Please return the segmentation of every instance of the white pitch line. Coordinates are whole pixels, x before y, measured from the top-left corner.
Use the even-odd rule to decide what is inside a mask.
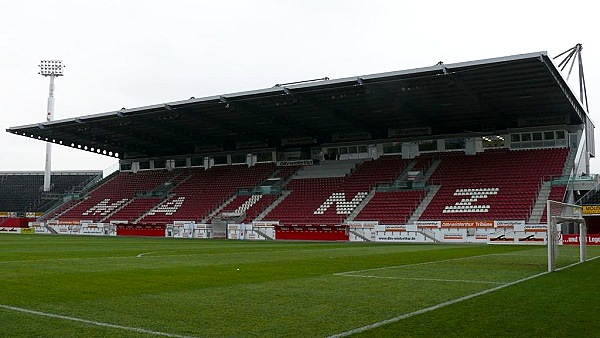
[[[489,289],[442,303],[398,316],[382,321],[333,335],[332,335],[327,338],[337,338],[344,337],[376,328],[418,315],[432,311],[443,307],[461,302],[467,300],[512,286],[550,273],[549,270],[541,273],[511,282]],[[556,269],[557,272],[577,265],[583,262],[577,262],[567,266]],[[600,256],[596,256],[587,260],[588,262],[597,258]]]
[[[497,284],[502,285],[506,283],[499,282],[487,281],[469,280],[447,279],[425,278],[419,278],[401,277],[381,276],[365,275],[349,274],[345,274],[342,276],[353,277],[366,278],[383,279],[406,280],[427,281],[450,282],[468,283],[485,284]]]
[[[447,259],[443,260],[431,261],[410,264],[391,266],[360,270],[348,271],[346,272],[334,273],[334,275],[344,275],[353,274],[371,271],[387,270],[388,269],[402,268],[414,266],[427,265],[431,264],[448,262],[473,258],[477,258],[491,256],[496,254],[486,254],[484,255],[470,256],[457,258]]]
[[[125,326],[82,319],[82,318],[73,317],[50,313],[5,305],[0,304],[0,308],[13,311],[42,316],[78,322],[84,323],[97,326],[112,328],[159,336],[169,337],[176,338],[195,338],[195,337],[157,331],[154,331],[141,328]]]
[[[141,253],[136,256],[136,258],[140,258],[146,255],[152,254],[154,253],[158,253],[156,252],[148,252],[144,253]]]
[[[334,273],[334,275],[345,275],[373,271],[385,270],[389,269],[402,268],[414,266],[427,265],[431,264],[448,262],[452,261],[463,260],[473,258],[478,258],[492,256],[507,256],[511,255],[520,256],[538,256],[536,255],[522,255],[506,253],[491,253],[493,254],[488,254],[472,256],[462,257],[442,260],[422,262],[420,263],[416,263],[401,265],[383,267],[368,269],[349,271],[344,272]],[[540,257],[544,257],[541,254]]]

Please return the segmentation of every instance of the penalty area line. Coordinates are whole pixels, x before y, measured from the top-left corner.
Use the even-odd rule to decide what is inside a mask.
[[[496,255],[494,254],[486,254],[482,255],[479,255],[462,257],[432,261],[427,261],[418,263],[404,264],[405,265],[388,266],[376,268],[367,269],[350,271],[336,273],[332,274],[341,276],[348,275],[354,275],[359,273],[384,270],[393,269],[404,268],[416,266],[426,265],[440,263],[444,263],[454,261],[464,260],[474,258],[479,258]]]
[[[350,274],[343,274],[342,276],[362,278],[384,279],[403,280],[427,281],[442,282],[466,283],[485,284],[498,284],[502,285],[506,283],[500,282],[487,281],[473,280],[449,279],[431,278],[405,277],[383,276],[368,275]]]
[[[504,288],[537,278],[552,273],[548,271],[544,271],[544,272],[501,285],[486,290],[438,304],[412,312],[400,315],[392,318],[368,325],[357,328],[344,332],[329,336],[328,338],[336,338],[345,337],[380,327],[389,324],[393,323],[418,315],[425,313],[447,306],[451,305],[480,296],[503,289]],[[585,262],[578,262],[556,269],[557,272],[580,264]],[[586,260],[586,262],[597,259],[600,255]]]
[[[50,313],[11,306],[0,304],[0,308],[17,312],[59,319],[78,322],[92,325],[97,326],[118,329],[159,336],[177,338],[196,338],[192,336],[187,336],[170,333],[149,330],[141,328],[125,326],[107,323],[88,320],[81,318],[74,317]]]

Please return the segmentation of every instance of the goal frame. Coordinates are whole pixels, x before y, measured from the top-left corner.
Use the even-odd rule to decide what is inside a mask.
[[[587,227],[584,219],[582,215],[582,206],[555,201],[551,200],[547,200],[546,210],[547,220],[547,237],[548,259],[548,271],[551,272],[556,271],[556,260],[558,253],[558,248],[560,235],[558,229],[558,225],[567,222],[571,222],[577,224],[579,228],[579,262],[586,262],[586,253]],[[560,209],[560,215],[554,215],[552,206],[557,205]]]

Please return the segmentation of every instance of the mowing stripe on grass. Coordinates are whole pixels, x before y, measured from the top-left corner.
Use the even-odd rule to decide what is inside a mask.
[[[192,336],[187,336],[163,332],[149,330],[141,328],[125,326],[82,319],[82,318],[73,317],[50,313],[33,310],[17,307],[0,304],[0,308],[13,311],[42,316],[78,322],[84,323],[92,325],[111,328],[130,331],[141,333],[167,337],[178,338],[196,338]]]
[[[358,273],[391,269],[401,268],[424,265],[447,262],[474,258],[478,258],[496,255],[497,254],[487,254],[483,255],[470,256],[457,258],[432,261],[429,261],[418,263],[400,265],[383,267],[351,271],[336,273],[332,274],[341,276],[348,275],[352,275]]]
[[[0,264],[20,263],[43,262],[69,261],[95,260],[118,259],[125,259],[138,258],[142,257],[146,255],[159,253],[161,252],[146,252],[132,256],[134,255],[120,256],[106,256],[84,257],[60,258],[29,259],[31,260],[20,260],[0,261]],[[203,255],[201,254],[191,254],[175,255],[171,254],[169,255],[154,255],[153,257],[161,258],[164,257],[173,257],[192,256]]]
[[[0,264],[20,263],[41,262],[69,261],[92,260],[120,259],[140,258],[150,254],[160,254],[160,251],[156,251],[154,252],[148,252],[135,255],[119,256],[104,256],[84,257],[62,258],[48,258],[38,259],[20,260],[0,261]],[[205,252],[201,252],[199,253],[174,254],[152,255],[153,259],[154,258],[188,257],[207,255],[209,254]],[[229,252],[227,253],[210,253],[210,257],[233,255]],[[270,250],[270,252],[276,253],[285,252],[293,252],[293,250]]]
[[[547,253],[543,254],[524,254],[506,253],[498,253],[493,255],[504,256],[511,256],[530,257],[547,257]],[[559,254],[560,257],[569,258],[579,258],[579,255],[574,255]]]
[[[42,259],[22,260],[0,261],[0,264],[7,263],[7,264],[12,263],[20,263],[43,262],[47,262],[66,261],[70,261],[91,260],[95,260],[118,259],[130,259],[135,256],[98,256],[96,257],[85,257],[63,258],[56,258]]]
[[[370,275],[348,274],[343,274],[342,276],[354,277],[365,278],[384,279],[407,280],[426,281],[449,282],[469,283],[488,284],[498,284],[502,285],[506,283],[489,281],[469,280],[448,279],[426,278],[419,278],[401,277],[379,276]]]
[[[335,338],[344,337],[380,327],[389,324],[421,314],[425,313],[450,305],[454,304],[493,292],[514,285],[551,273],[548,270],[543,272],[498,286],[493,288],[462,297],[425,308],[382,321],[333,335],[332,335],[327,338]],[[558,271],[572,267],[582,263],[583,262],[578,262],[556,269]],[[587,260],[588,261],[595,260],[600,256],[596,256]],[[471,257],[477,257],[476,255]]]

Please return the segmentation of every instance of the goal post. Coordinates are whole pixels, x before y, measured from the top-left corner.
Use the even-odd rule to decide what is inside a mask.
[[[556,270],[556,262],[558,255],[558,247],[561,243],[562,239],[562,231],[561,227],[567,224],[572,224],[578,226],[579,234],[579,262],[584,262],[586,259],[586,247],[587,229],[582,211],[582,206],[549,200],[547,202],[547,237],[548,259],[548,271],[552,272]]]

